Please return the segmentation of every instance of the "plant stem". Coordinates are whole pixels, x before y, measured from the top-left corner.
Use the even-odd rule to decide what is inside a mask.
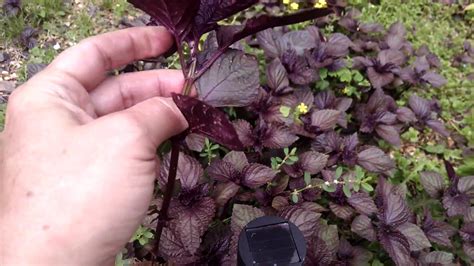
[[[210,59],[206,60],[206,61],[202,67],[196,74],[193,78],[193,83],[198,79],[212,66],[214,62],[218,59],[224,54],[228,47],[223,47],[225,48],[221,48],[215,52],[214,53]]]
[[[172,146],[168,179],[161,209],[159,213],[155,236],[156,235],[155,257],[158,257],[159,245],[162,232],[165,225],[168,219],[168,211],[173,193],[176,177],[178,165],[179,153],[179,139],[175,137],[171,138]]]

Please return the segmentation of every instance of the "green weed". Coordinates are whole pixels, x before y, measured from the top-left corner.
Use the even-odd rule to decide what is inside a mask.
[[[0,104],[0,131],[2,131],[4,127],[5,118],[5,114],[6,104]]]

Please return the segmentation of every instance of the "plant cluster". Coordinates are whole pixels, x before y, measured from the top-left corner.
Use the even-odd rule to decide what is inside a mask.
[[[254,5],[259,1],[164,1],[129,1],[152,16],[154,24],[163,25],[173,34],[186,83],[182,93],[172,97],[190,124],[188,131],[171,139],[171,151],[163,146],[163,164],[158,178],[157,203],[150,209],[157,217],[153,251],[142,254],[141,259],[162,260],[177,264],[202,265],[235,265],[238,236],[243,227],[253,219],[265,215],[278,215],[296,224],[305,236],[308,248],[307,265],[375,265],[392,261],[398,265],[469,263],[474,257],[473,209],[471,203],[474,197],[474,176],[458,177],[449,162],[445,162],[450,184],[437,172],[425,172],[420,176],[424,191],[413,190],[406,186],[392,184],[390,180],[396,165],[389,152],[402,146],[400,134],[409,130],[425,131],[429,129],[445,138],[450,134],[440,118],[441,108],[436,99],[424,99],[411,92],[406,106],[399,104],[409,90],[442,87],[446,81],[439,73],[439,58],[424,46],[417,48],[407,41],[405,27],[400,23],[393,24],[386,30],[380,24],[359,22],[357,10],[345,11],[334,26],[335,32],[329,35],[316,26],[292,31],[282,26],[325,16],[341,7],[337,1],[328,1],[329,8],[311,9],[279,17],[265,14],[250,19],[239,25],[223,25],[216,23]],[[410,208],[409,199],[418,195],[429,196],[433,210]],[[258,59],[245,52],[251,50],[264,55]],[[194,84],[199,97],[188,97]],[[265,73],[258,74],[260,64],[265,65]],[[461,238],[453,245],[452,238]]]

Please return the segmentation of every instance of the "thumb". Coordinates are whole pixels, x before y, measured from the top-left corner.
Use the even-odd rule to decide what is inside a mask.
[[[171,137],[180,133],[188,127],[188,123],[171,98],[153,97],[122,111],[103,117],[103,118],[116,125],[120,125],[128,128],[124,131],[132,131],[136,130],[149,139],[154,146],[157,147],[162,143]]]

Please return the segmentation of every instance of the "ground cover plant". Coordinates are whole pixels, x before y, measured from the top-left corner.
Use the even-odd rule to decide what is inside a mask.
[[[156,262],[181,265],[234,265],[236,260],[237,237],[243,227],[253,219],[265,215],[278,215],[298,225],[306,238],[308,250],[305,265],[470,265],[474,257],[474,210],[471,205],[474,195],[474,177],[468,159],[462,162],[461,148],[467,155],[472,144],[472,133],[469,127],[469,83],[467,77],[472,69],[474,55],[470,41],[457,40],[459,49],[450,49],[448,56],[423,33],[426,29],[418,25],[414,30],[409,21],[401,22],[405,11],[412,18],[421,11],[419,3],[465,15],[467,5],[446,6],[422,0],[416,3],[400,3],[402,12],[377,18],[382,9],[395,7],[387,1],[375,6],[362,1],[349,1],[351,6],[339,1],[259,1],[228,1],[206,0],[197,1],[134,0],[129,1],[152,17],[144,23],[164,25],[175,36],[176,45],[167,65],[180,67],[188,79],[182,93],[173,98],[189,122],[189,130],[160,147],[159,152],[163,162],[157,181],[156,195],[146,219],[122,254],[117,257],[117,264]],[[140,70],[142,65],[134,64],[119,71]],[[197,98],[188,97],[194,85],[198,94]],[[14,5],[8,12],[17,12]]]

